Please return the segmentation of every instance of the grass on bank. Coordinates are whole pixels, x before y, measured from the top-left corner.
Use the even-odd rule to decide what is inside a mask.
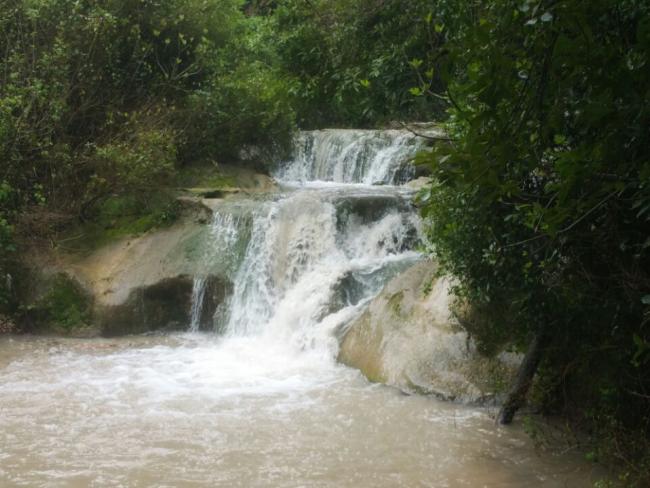
[[[168,227],[178,220],[184,209],[178,199],[184,189],[197,187],[218,190],[234,186],[237,180],[234,176],[218,169],[215,164],[204,164],[180,169],[174,177],[171,185],[150,191],[143,195],[128,194],[124,195],[112,195],[95,206],[91,219],[65,229],[54,243],[56,248],[65,252],[85,254],[125,237],[142,235],[152,230]]]

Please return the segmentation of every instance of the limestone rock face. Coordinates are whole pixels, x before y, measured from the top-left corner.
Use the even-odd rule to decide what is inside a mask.
[[[95,310],[94,316],[103,336],[113,336],[146,332],[156,330],[185,330],[190,322],[193,277],[186,275],[181,275],[173,278],[166,278],[157,283],[132,289],[128,297],[122,304],[100,305]],[[217,277],[211,276],[207,280],[200,322],[203,329],[211,329],[212,317],[218,305],[222,303],[230,287]]]
[[[202,331],[212,329],[212,317],[217,309],[232,292],[231,282],[217,270],[212,270],[205,262],[205,245],[209,227],[199,218],[182,220],[168,228],[120,240],[99,249],[86,256],[58,255],[55,260],[51,255],[44,266],[33,270],[36,289],[30,301],[38,306],[26,317],[23,329],[31,332],[62,333],[75,336],[112,336],[141,333],[157,330],[184,330],[190,325],[193,277],[207,274],[200,323]],[[78,322],[62,329],[52,322],[51,313],[41,313],[43,297],[52,294],[49,284],[52,276],[63,276],[86,294],[91,307]],[[60,293],[53,296],[57,299],[54,310],[62,309],[66,325],[70,322],[67,303],[58,304]]]
[[[95,310],[94,319],[99,325],[102,335],[110,337],[127,334],[140,333],[158,329],[172,330],[186,328],[189,321],[192,287],[192,278],[186,275],[182,275],[174,278],[166,278],[155,284],[132,289],[128,297],[123,303],[110,305],[99,305]]]
[[[201,272],[202,240],[208,231],[207,226],[193,221],[184,220],[168,228],[134,237],[122,239],[99,249],[87,256],[81,257],[71,256],[65,258],[56,266],[72,275],[87,288],[96,298],[100,306],[121,304],[126,302],[134,290],[151,286],[168,279],[184,275],[193,276]]]
[[[218,172],[201,175],[207,185],[214,181],[216,186],[183,191],[177,198],[184,210],[178,220],[168,227],[116,240],[85,255],[61,250],[35,250],[30,256],[23,302],[33,305],[17,329],[25,331],[89,336],[100,335],[111,336],[146,332],[161,329],[184,329],[190,326],[194,277],[204,277],[205,284],[199,319],[199,329],[211,330],[215,327],[213,317],[218,316],[216,322],[223,322],[228,298],[233,293],[231,280],[234,257],[220,254],[223,250],[214,246],[214,231],[210,223],[227,199],[237,199],[239,194],[251,194],[273,191],[278,187],[270,176],[237,166],[219,165]],[[0,332],[13,330],[15,326],[0,316]],[[60,284],[52,284],[52,278],[58,276],[66,283],[66,293],[62,293]]]
[[[396,277],[388,283],[363,314],[351,323],[341,342],[339,357],[340,362],[359,369],[372,381],[385,383],[408,392],[432,394],[444,399],[473,403],[496,401],[515,373],[519,358],[514,354],[503,353],[494,358],[487,358],[478,353],[471,339],[452,317],[450,311],[452,300],[449,279],[436,277],[436,265],[429,261],[422,261]]]

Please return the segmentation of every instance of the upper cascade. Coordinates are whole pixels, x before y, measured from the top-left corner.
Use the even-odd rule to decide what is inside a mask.
[[[293,160],[278,170],[274,176],[280,180],[305,182],[324,181],[342,183],[397,185],[402,184],[413,178],[415,172],[410,160],[424,144],[424,139],[406,130],[323,129],[325,130],[301,131],[295,139]]]

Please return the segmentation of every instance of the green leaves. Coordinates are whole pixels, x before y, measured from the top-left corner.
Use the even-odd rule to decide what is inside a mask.
[[[439,57],[447,29],[430,3],[389,1],[373,7],[361,0],[347,0],[340,2],[321,0],[310,2],[289,0],[280,2],[272,17],[281,61],[284,74],[298,83],[295,102],[303,128],[332,125],[355,126],[375,126],[399,119],[426,120],[431,117],[431,106],[439,113],[445,104],[443,97],[437,98],[431,94],[442,89],[441,75],[437,70],[439,63],[435,61]],[[409,88],[420,87],[421,91],[416,96]]]
[[[617,385],[606,400],[622,411],[633,412],[635,425],[647,426],[648,397],[633,398],[620,390],[650,392],[650,377],[641,377],[630,362],[647,364],[650,316],[650,168],[650,112],[646,103],[650,74],[647,69],[648,7],[644,2],[543,2],[515,0],[485,3],[466,13],[460,1],[454,3],[453,29],[447,28],[448,63],[439,69],[447,75],[448,91],[453,100],[446,131],[453,136],[453,145],[436,147],[419,158],[428,161],[436,180],[422,206],[433,251],[445,270],[459,278],[461,296],[492,315],[494,324],[485,331],[502,330],[513,343],[522,342],[532,330],[552,329],[553,343],[546,365],[572,396],[576,384],[597,390],[588,373],[574,369],[577,362],[600,365],[601,376]],[[494,307],[494,303],[517,302],[515,317],[512,310]]]
[[[545,13],[541,15],[539,19],[542,21],[540,22],[551,22],[553,19],[553,15],[549,12],[545,12]]]
[[[631,361],[634,366],[638,368],[643,365],[648,363],[650,360],[650,342],[647,342],[638,335],[634,333],[633,337],[633,341],[636,348],[636,351],[635,351]]]
[[[566,143],[566,136],[559,134],[555,134],[553,137],[553,139],[554,143],[558,145],[562,145]]]

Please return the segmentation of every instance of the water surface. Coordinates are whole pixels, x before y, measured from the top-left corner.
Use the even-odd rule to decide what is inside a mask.
[[[576,454],[559,456],[537,451],[520,427],[496,428],[487,410],[437,401],[428,397],[406,396],[391,388],[370,384],[355,371],[339,365],[316,350],[297,350],[295,346],[258,337],[220,337],[188,334],[99,340],[55,339],[24,337],[0,339],[0,486],[59,487],[167,486],[172,487],[326,487],[522,487],[589,487],[593,481],[589,466]]]
[[[578,455],[538,453],[520,427],[497,428],[487,410],[403,394],[393,389],[368,383],[358,372],[335,363],[342,332],[391,278],[423,257],[416,251],[421,241],[421,221],[411,203],[413,191],[402,185],[415,175],[409,160],[423,143],[406,131],[325,130],[300,134],[294,159],[278,169],[279,192],[217,202],[200,263],[206,276],[195,276],[189,330],[199,329],[208,274],[216,274],[233,283],[232,294],[216,310],[209,333],[85,340],[21,337],[0,339],[0,487],[344,487],[590,487],[591,469]]]

